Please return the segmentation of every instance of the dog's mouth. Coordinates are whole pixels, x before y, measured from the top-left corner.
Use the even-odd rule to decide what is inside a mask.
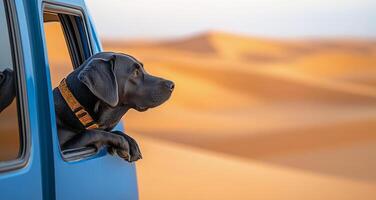
[[[161,90],[159,89],[155,89],[153,90],[144,92],[147,94],[142,96],[143,101],[138,101],[133,99],[133,101],[138,102],[130,105],[132,105],[131,107],[136,110],[140,112],[143,112],[151,108],[154,108],[162,104],[170,98],[172,91]]]

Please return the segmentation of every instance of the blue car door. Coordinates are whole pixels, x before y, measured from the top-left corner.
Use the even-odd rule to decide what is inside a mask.
[[[0,199],[46,199],[53,194],[51,185],[53,178],[51,174],[53,167],[53,163],[49,162],[48,155],[48,147],[45,142],[49,138],[46,138],[41,119],[43,116],[39,93],[44,91],[40,86],[37,75],[38,71],[34,57],[37,52],[33,52],[33,30],[29,29],[27,15],[28,11],[24,1],[18,0],[0,0],[0,77],[1,101],[5,101],[3,97],[15,94],[15,98],[10,102],[12,103],[0,112]],[[13,72],[15,78],[13,82],[15,86],[13,93],[11,87],[5,87],[5,77],[10,77],[8,72]]]
[[[60,150],[56,128],[52,94],[51,91],[67,73],[77,67],[86,59],[93,54],[102,51],[100,41],[98,38],[84,2],[80,0],[64,0],[60,1],[38,1],[37,8],[40,15],[39,21],[43,37],[43,43],[41,47],[45,51],[44,64],[46,71],[50,72],[48,77],[47,84],[49,93],[48,100],[48,107],[50,111],[51,130],[53,154],[55,193],[56,199],[138,199],[137,182],[135,166],[117,157],[109,155],[105,149],[98,152],[94,149],[89,148],[73,149],[62,152]],[[119,130],[123,130],[121,123],[116,128]]]

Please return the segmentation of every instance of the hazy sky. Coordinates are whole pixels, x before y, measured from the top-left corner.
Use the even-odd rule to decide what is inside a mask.
[[[162,38],[179,37],[209,30],[219,30],[257,36],[272,37],[335,37],[339,36],[362,37],[369,37],[376,38],[376,0],[86,0],[99,33],[101,37],[113,37],[125,39],[144,38]]]

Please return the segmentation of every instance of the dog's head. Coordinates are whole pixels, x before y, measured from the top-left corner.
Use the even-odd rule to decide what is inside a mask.
[[[128,55],[117,53],[100,53],[89,59],[78,74],[78,79],[89,88],[90,91],[99,99],[111,107],[122,106],[127,106],[135,109],[139,111],[145,111],[149,108],[152,108],[160,105],[169,99],[174,89],[174,82],[148,74],[145,70],[142,63]]]

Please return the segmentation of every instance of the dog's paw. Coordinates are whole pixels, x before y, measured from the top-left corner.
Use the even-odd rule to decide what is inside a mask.
[[[128,144],[129,148],[127,149],[123,149],[111,147],[109,148],[109,152],[110,154],[114,154],[116,151],[116,154],[125,160],[129,162],[133,162],[143,158],[139,147],[137,143],[134,139],[120,131],[112,131],[111,133],[121,136]]]
[[[113,156],[117,155],[125,160],[129,162],[131,162],[130,159],[131,157],[128,151],[126,150],[121,150],[111,146],[107,148],[108,153]]]
[[[107,148],[107,152],[111,155],[115,155],[116,153],[116,148],[112,147],[114,146],[110,146],[108,147]]]

